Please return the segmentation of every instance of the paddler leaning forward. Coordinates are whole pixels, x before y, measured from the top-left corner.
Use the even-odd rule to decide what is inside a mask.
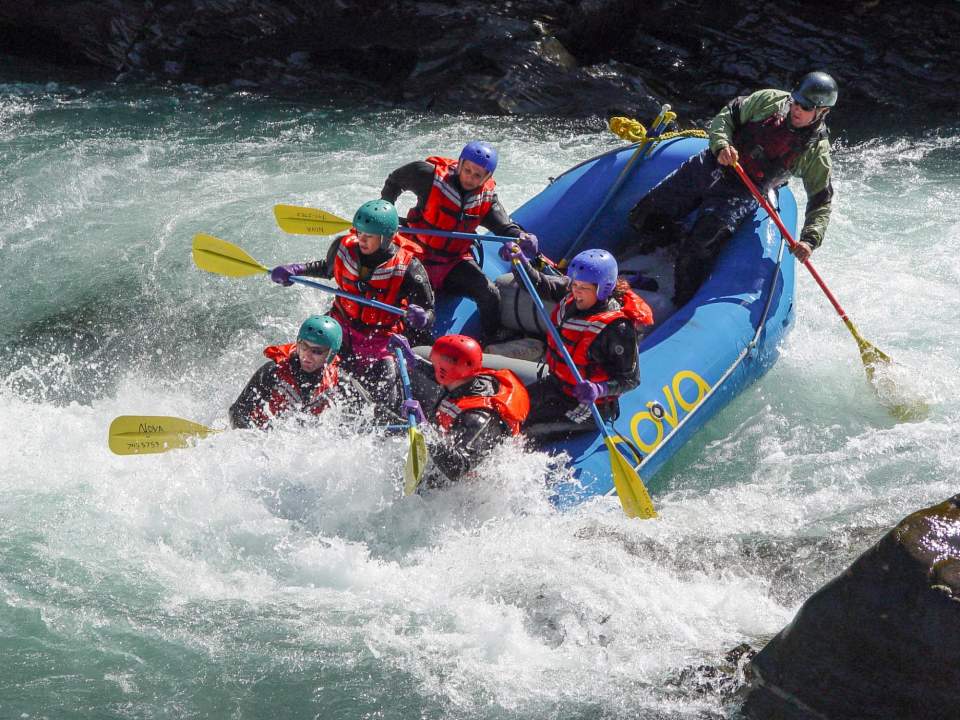
[[[434,320],[434,295],[425,269],[410,251],[400,246],[396,232],[399,226],[398,214],[392,203],[376,199],[364,204],[355,212],[352,229],[332,242],[325,259],[276,267],[270,272],[273,281],[286,286],[291,286],[290,275],[299,275],[334,279],[342,291],[405,309],[405,314],[399,315],[361,304],[339,296],[335,299],[331,313],[345,329],[342,355],[344,367],[354,374],[381,407],[396,410],[400,403],[396,365],[388,347],[390,335],[405,332],[416,345],[433,342],[428,330]]]

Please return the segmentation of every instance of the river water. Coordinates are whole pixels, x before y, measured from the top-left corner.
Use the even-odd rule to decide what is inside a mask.
[[[316,430],[217,434],[194,448],[148,457],[113,456],[106,447],[107,426],[117,414],[174,415],[223,428],[226,408],[260,362],[263,346],[291,338],[303,317],[330,304],[311,289],[283,289],[260,277],[229,279],[199,272],[189,258],[192,234],[205,231],[237,243],[266,265],[322,257],[325,239],[285,235],[273,225],[273,203],[310,204],[348,217],[360,202],[377,197],[385,174],[403,162],[457,150],[467,138],[483,137],[500,147],[499,189],[505,207],[514,208],[564,169],[621,142],[596,123],[553,119],[526,120],[303,107],[248,94],[6,82],[0,92],[0,718],[737,718],[739,702],[695,681],[683,668],[717,663],[739,642],[759,647],[789,621],[805,597],[846,566],[905,514],[958,492],[960,350],[960,127],[839,137],[834,150],[837,198],[831,228],[815,262],[865,337],[905,365],[910,391],[926,398],[931,412],[920,422],[896,423],[867,384],[853,339],[806,273],[799,278],[797,321],[773,370],[712,420],[663,470],[656,522],[628,521],[609,498],[558,514],[545,483],[560,472],[549,457],[510,444],[488,461],[478,481],[423,497],[399,496],[405,441],[341,427],[339,417],[324,417]]]

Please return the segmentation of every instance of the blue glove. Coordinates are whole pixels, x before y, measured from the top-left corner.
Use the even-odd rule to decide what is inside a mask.
[[[522,231],[518,238],[519,242],[519,247],[522,252],[527,258],[532,259],[538,257],[538,239],[535,234]]]
[[[403,334],[392,334],[388,342],[388,347],[393,350],[400,349],[408,365],[416,364],[417,357],[413,351],[408,340]]]
[[[405,416],[413,412],[417,423],[422,425],[427,423],[426,417],[419,402],[414,399],[406,399],[401,406]]]
[[[517,243],[511,242],[507,242],[502,245],[498,251],[499,257],[506,262],[512,262],[514,257],[522,254],[520,247]]]
[[[425,309],[418,305],[414,304],[410,304],[406,309],[405,318],[412,328],[420,329],[427,326],[429,319],[429,314]]]
[[[272,281],[287,287],[294,285],[289,276],[302,274],[306,267],[301,264],[289,264],[275,267],[271,270],[270,275]]]
[[[587,405],[595,403],[598,398],[606,394],[607,390],[605,383],[596,383],[589,381],[583,381],[575,385],[573,392],[574,397],[582,404]]]

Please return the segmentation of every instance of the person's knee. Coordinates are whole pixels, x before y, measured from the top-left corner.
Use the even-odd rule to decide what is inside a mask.
[[[689,235],[688,244],[691,253],[702,258],[709,257],[713,252],[724,244],[733,234],[735,229],[726,218],[716,214],[709,213],[698,218]]]

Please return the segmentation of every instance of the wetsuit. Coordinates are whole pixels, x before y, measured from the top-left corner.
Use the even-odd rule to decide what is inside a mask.
[[[500,326],[500,295],[497,286],[487,278],[476,261],[471,258],[454,263],[446,273],[434,278],[434,288],[448,294],[472,299],[478,307],[481,326],[481,345],[486,344],[495,338]],[[381,192],[381,198],[394,203],[404,191],[413,192],[417,198],[417,205],[411,212],[411,223],[416,224],[412,219],[433,215],[427,203],[436,201],[437,194],[434,189],[438,166],[426,161],[416,161],[403,166],[390,173]],[[487,204],[489,208],[479,219],[479,225],[498,235],[518,237],[523,229],[509,217],[494,192],[493,193]],[[474,195],[483,191],[483,186],[473,191],[465,191],[460,185],[458,176],[453,173],[443,187],[457,197],[457,203],[462,206],[468,205]],[[475,223],[472,228],[468,226],[453,228],[459,231],[475,232]],[[429,263],[433,254],[428,248],[423,262]],[[453,203],[453,199],[447,196],[446,201]]]
[[[340,351],[344,367],[352,373],[384,408],[394,411],[398,408],[401,400],[395,362],[386,347],[390,332],[399,331],[406,335],[414,345],[433,344],[429,329],[434,321],[434,294],[425,270],[417,258],[411,258],[399,286],[397,303],[403,305],[416,304],[428,312],[427,328],[413,329],[398,325],[389,328],[369,325],[358,317],[352,317],[341,305],[338,298],[331,313],[344,327],[344,343]],[[368,255],[358,252],[354,255],[359,262],[359,274],[361,279],[370,277],[377,268],[388,263],[400,250],[395,243],[385,243],[375,252]],[[328,279],[333,277],[342,238],[336,238],[329,248],[326,259],[308,262],[302,275]]]
[[[616,419],[619,415],[619,396],[637,386],[640,380],[640,373],[637,348],[638,344],[637,320],[616,312],[621,316],[607,322],[590,343],[586,352],[586,362],[578,369],[585,380],[601,381],[607,386],[606,395],[598,399],[597,406],[603,419]],[[523,429],[542,423],[560,423],[555,432],[565,435],[596,429],[589,406],[581,405],[572,394],[572,384],[551,371],[528,387],[531,405],[531,410]],[[541,297],[560,302],[567,297],[571,280],[565,276],[548,276],[528,267],[527,272]],[[622,311],[621,302],[612,297],[585,310],[578,310],[575,305],[562,303],[567,321],[581,320],[590,325],[592,319],[616,311]]]
[[[260,367],[254,374],[229,410],[231,426],[238,429],[258,427],[267,430],[274,419],[292,411],[318,416],[332,404],[347,404],[357,408],[362,406],[364,399],[350,377],[339,368],[336,357],[314,373],[307,373],[302,369],[294,345],[268,347],[264,353],[272,359]]]

